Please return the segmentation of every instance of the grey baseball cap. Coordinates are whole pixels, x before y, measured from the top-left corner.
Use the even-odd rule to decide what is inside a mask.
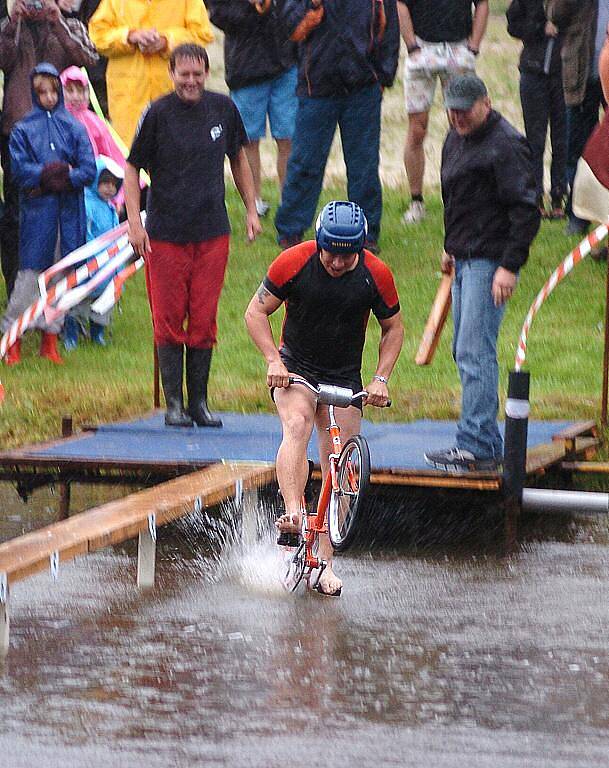
[[[487,89],[484,83],[480,78],[473,74],[465,74],[463,75],[458,75],[450,79],[446,87],[444,95],[445,106],[447,109],[462,110],[469,110],[477,100],[488,95]]]

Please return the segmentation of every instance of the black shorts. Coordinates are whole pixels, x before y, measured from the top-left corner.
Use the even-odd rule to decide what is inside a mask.
[[[314,386],[321,384],[329,384],[350,389],[354,392],[360,392],[363,388],[361,375],[355,374],[348,376],[342,376],[335,373],[327,373],[295,358],[284,351],[280,351],[282,361],[290,373],[301,377],[305,379]],[[352,404],[363,412],[363,404],[361,398]],[[270,391],[271,398],[274,400],[274,393],[275,387],[272,387]]]

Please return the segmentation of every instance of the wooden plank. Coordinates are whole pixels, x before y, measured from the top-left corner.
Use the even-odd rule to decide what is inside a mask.
[[[561,469],[566,471],[586,473],[590,473],[609,474],[609,462],[581,461],[567,461],[561,463]]]
[[[134,537],[147,528],[149,514],[155,513],[157,528],[192,511],[196,500],[200,499],[202,508],[212,506],[235,494],[236,484],[240,480],[243,490],[264,485],[272,481],[275,476],[274,466],[265,464],[243,463],[215,464],[199,472],[184,476],[106,504],[0,545],[0,573],[6,573],[9,584],[47,568],[52,552],[59,552],[60,564],[78,555]]]
[[[567,454],[565,443],[561,442],[553,442],[553,443],[536,446],[527,452],[527,463],[526,467],[527,475],[532,474],[538,474],[555,465],[563,459]],[[574,450],[568,454],[574,456],[582,453],[586,453],[592,448],[597,447],[600,443],[600,439],[593,437],[581,437],[576,439]]]
[[[584,422],[577,422],[559,431],[552,436],[552,441],[558,441],[571,440],[577,437],[588,435],[596,437],[597,435],[597,431],[596,422],[592,420]]]

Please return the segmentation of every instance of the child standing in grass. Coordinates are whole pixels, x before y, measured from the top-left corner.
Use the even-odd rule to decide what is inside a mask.
[[[114,202],[122,186],[125,171],[113,159],[100,154],[96,160],[96,177],[93,184],[85,188],[85,202],[87,225],[87,241],[93,240],[118,225],[119,221]],[[77,347],[79,334],[88,322],[91,341],[100,346],[106,346],[105,329],[111,322],[112,309],[101,315],[92,309],[92,304],[103,291],[107,282],[97,288],[73,309],[65,318],[63,333],[64,346],[68,351]]]
[[[95,178],[95,162],[92,148],[85,129],[65,110],[58,70],[47,62],[35,67],[31,75],[33,110],[14,126],[10,139],[11,169],[20,193],[19,270],[7,310],[2,322],[2,331],[6,331],[12,324],[38,296],[38,276],[54,263],[57,244],[62,257],[86,242],[86,221],[83,188]],[[34,326],[42,331],[40,355],[56,363],[62,363],[57,347],[57,339],[63,320],[59,317],[48,322],[42,314]],[[20,361],[20,343],[18,339],[7,352],[6,363],[12,366]]]

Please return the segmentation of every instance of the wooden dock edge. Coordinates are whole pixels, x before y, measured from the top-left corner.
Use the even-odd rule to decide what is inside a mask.
[[[154,581],[156,529],[180,517],[215,505],[228,499],[234,499],[236,506],[242,509],[257,502],[257,490],[275,480],[275,468],[273,464],[246,462],[230,462],[217,464],[100,506],[6,542],[0,545],[0,653],[7,653],[9,641],[9,616],[8,607],[10,586],[16,582],[48,568],[56,579],[59,566],[77,556],[138,536],[138,586],[151,587]]]

